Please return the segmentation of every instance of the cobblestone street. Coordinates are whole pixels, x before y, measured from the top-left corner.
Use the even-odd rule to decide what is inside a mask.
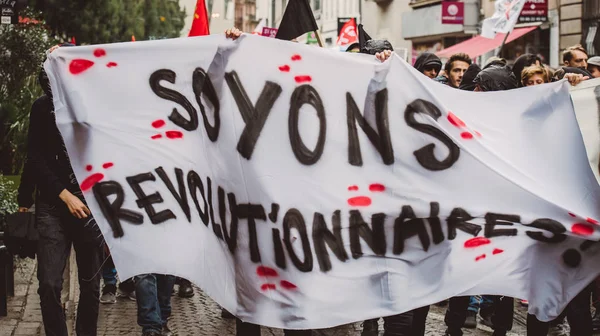
[[[20,262],[15,275],[16,288],[14,297],[9,298],[9,316],[0,318],[0,336],[43,336],[41,313],[37,291],[38,285],[35,275],[35,261],[29,259]],[[171,328],[180,336],[222,336],[235,335],[235,320],[221,318],[221,312],[220,307],[195,287],[195,295],[191,298],[181,298],[176,295],[172,297],[173,314],[170,323]],[[130,336],[141,335],[141,330],[136,321],[137,306],[135,302],[127,298],[119,298],[116,304],[101,304],[100,312],[98,336]],[[445,308],[432,306],[428,316],[426,336],[433,336],[443,335],[445,328],[443,320]],[[328,329],[315,331],[314,336],[359,336],[361,329],[360,323]],[[524,322],[524,309],[517,304],[513,329],[509,335],[525,335]],[[474,336],[488,336],[492,334],[491,329],[479,324],[478,329],[472,330],[464,329],[465,335]],[[283,331],[276,329],[263,328],[263,335],[274,336],[283,336]],[[383,331],[380,319],[380,336]],[[69,311],[74,311],[74,307],[70,307]],[[71,314],[67,315],[73,321]]]
[[[180,298],[174,294],[172,298],[173,312],[170,327],[180,336],[204,335],[209,336],[235,335],[235,320],[222,319],[220,307],[195,287],[196,294],[191,298]],[[99,336],[136,335],[141,335],[140,329],[136,323],[136,303],[125,298],[119,298],[117,304],[109,304],[101,306]],[[428,317],[426,335],[431,336],[443,335],[445,328],[443,320],[445,308],[432,307]],[[316,331],[313,335],[324,336],[359,336],[361,330],[360,323],[342,326],[330,329]],[[464,329],[465,335],[478,336],[492,335],[491,329],[481,325],[475,330]],[[523,326],[515,320],[513,332],[508,335],[526,335]],[[283,332],[277,329],[263,328],[263,335],[283,336]],[[383,335],[383,330],[380,324],[380,335]]]

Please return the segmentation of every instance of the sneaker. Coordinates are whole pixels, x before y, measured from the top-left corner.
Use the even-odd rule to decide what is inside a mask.
[[[362,328],[361,336],[377,336],[378,334],[378,319],[373,319],[371,320],[367,320],[365,321],[361,324]]]
[[[477,326],[477,313],[473,311],[469,310],[468,312],[467,310],[467,316],[463,327],[466,328],[471,329],[475,329]]]
[[[116,303],[116,286],[114,285],[105,285],[102,291],[102,294],[100,298],[100,302],[104,304],[112,304]]]
[[[481,323],[482,324],[492,329],[494,329],[493,322],[492,324],[491,314],[487,315],[482,315],[480,311]]]
[[[178,296],[182,298],[189,298],[194,296],[194,292],[193,288],[191,284],[188,280],[182,279],[179,285]]]
[[[117,293],[117,297],[127,298],[133,301],[136,301],[136,296],[135,291],[130,291],[132,292],[121,290],[123,289],[119,289]]]

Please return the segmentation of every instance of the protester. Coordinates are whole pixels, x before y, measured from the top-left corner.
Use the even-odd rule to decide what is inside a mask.
[[[473,63],[469,67],[465,73],[464,73],[459,89],[464,90],[470,91],[474,91],[475,87],[475,83],[473,82],[476,77],[481,71],[481,69],[477,64]]]
[[[160,274],[142,274],[134,277],[135,285],[137,307],[138,323],[142,328],[142,336],[170,336],[171,332],[168,326],[168,319],[171,314],[171,297],[175,281],[175,276]]]
[[[128,298],[133,301],[136,301],[135,290],[135,285],[132,279],[130,279],[123,281],[117,286],[117,272],[111,256],[109,256],[102,269],[102,275],[104,286],[102,290],[102,294],[99,301],[104,304],[113,304],[117,302],[117,297],[121,297]]]
[[[600,78],[600,56],[595,56],[590,58],[589,57],[587,71],[591,74],[593,78]]]
[[[521,77],[521,82],[522,86],[531,86],[543,84],[549,82],[549,77],[547,71],[542,67],[537,65],[533,65],[526,68],[522,70]]]
[[[445,65],[444,69],[448,80],[448,85],[455,88],[459,88],[464,74],[472,63],[472,61],[468,55],[463,53],[459,53],[451,56]]]
[[[479,92],[498,91],[509,90],[517,87],[517,81],[511,70],[506,66],[492,66],[480,72],[475,79],[474,82],[476,86],[474,91]]]
[[[483,68],[484,69],[485,69],[491,66],[506,66],[507,64],[507,63],[506,59],[494,56],[495,57],[490,57],[486,62],[486,63]]]
[[[525,54],[518,57],[515,61],[512,67],[512,71],[516,79],[519,81],[518,86],[521,87],[523,86],[521,82],[522,74],[523,69],[532,65],[542,66],[542,60],[537,56],[533,54]]]
[[[587,67],[588,56],[586,50],[580,45],[576,45],[567,48],[563,53],[563,62],[565,67],[572,67],[577,68],[586,69]]]
[[[426,76],[432,79],[436,78],[439,74],[442,67],[442,63],[439,57],[431,53],[426,52],[419,55],[414,64],[414,68],[415,68]]]
[[[59,336],[68,336],[65,314],[61,300],[61,293],[63,281],[63,274],[71,247],[75,249],[80,292],[75,331],[78,336],[96,336],[100,291],[100,270],[103,254],[103,237],[86,204],[72,169],[68,155],[60,133],[56,125],[51,89],[47,75],[42,68],[39,78],[40,83],[45,94],[35,101],[31,110],[28,140],[28,161],[31,165],[31,173],[38,191],[36,200],[37,226],[39,237],[37,254],[38,258],[38,272],[40,303],[43,322],[46,335]]]
[[[561,80],[566,77],[570,84],[574,86],[578,84],[582,81],[591,78],[591,74],[584,69],[568,67],[563,67],[555,72],[555,73],[551,80],[553,82]]]

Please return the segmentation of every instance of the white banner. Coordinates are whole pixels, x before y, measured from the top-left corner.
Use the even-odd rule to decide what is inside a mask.
[[[177,275],[194,281],[222,306],[244,320],[268,326],[296,329],[328,327],[371,318],[396,314],[458,295],[497,294],[530,300],[530,311],[544,321],[556,317],[569,301],[597,275],[600,253],[592,240],[599,239],[600,188],[589,166],[566,81],[504,92],[481,93],[456,90],[428,79],[396,56],[381,65],[373,56],[344,53],[249,35],[234,42],[215,36],[57,49],[45,64],[53,88],[57,122],[65,140],[74,169],[92,211],[103,231],[121,278],[152,272]]]
[[[495,38],[496,33],[508,34],[512,31],[516,23],[525,4],[526,0],[496,0],[495,5],[495,11],[492,17],[485,19],[482,24],[482,31],[481,36],[492,39]]]

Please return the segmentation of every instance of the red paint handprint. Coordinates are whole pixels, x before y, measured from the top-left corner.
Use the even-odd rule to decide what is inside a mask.
[[[348,199],[347,201],[349,205],[359,207],[363,207],[371,205],[372,201],[370,197],[366,196],[356,196]],[[386,188],[383,184],[375,183],[369,186],[369,191],[374,192],[384,192]],[[348,191],[358,191],[359,187],[355,185],[348,186]]]
[[[89,190],[97,183],[103,180],[105,176],[104,175],[103,173],[94,173],[83,180],[83,181],[80,186],[81,191],[84,192]],[[111,162],[107,162],[102,165],[103,169],[108,169],[114,166],[115,165]],[[93,166],[91,165],[87,165],[85,170],[89,172],[93,170]]]
[[[278,278],[279,276],[278,272],[274,269],[266,266],[258,266],[256,270],[257,275],[260,277],[269,279],[270,278]],[[280,280],[279,285],[284,289],[289,290],[293,290],[298,289],[296,285],[286,280]],[[277,290],[277,284],[273,282],[269,282],[261,285],[261,291]]]
[[[183,133],[179,131],[175,131],[171,130],[165,132],[165,136],[170,139],[179,139],[183,138]],[[166,123],[162,118],[151,123],[152,127],[156,129],[163,128],[166,124]],[[152,136],[151,137],[152,140],[160,139],[164,136],[160,133]]]
[[[491,244],[491,242],[488,238],[482,237],[476,237],[468,240],[464,242],[464,247],[468,249],[474,249],[483,246]],[[500,254],[504,252],[504,250],[498,248],[494,248],[491,255],[495,255]],[[476,256],[475,260],[476,262],[482,260],[486,258],[486,253]]]
[[[458,128],[467,128],[466,124],[459,118],[451,112],[448,112],[447,120],[454,126]],[[473,135],[470,131],[465,131],[460,134],[462,138],[466,140],[473,139]],[[476,131],[472,131],[479,137],[481,137],[480,133]]]
[[[295,75],[294,80],[299,84],[305,83],[309,83],[312,81],[312,77],[308,75]],[[287,64],[278,67],[279,71],[281,72],[285,72],[287,73],[291,71],[291,67]],[[294,62],[301,61],[302,59],[301,55],[296,54],[291,57],[291,61]]]
[[[82,73],[94,66],[95,62],[90,60],[84,59],[73,59],[69,64],[69,70],[73,75],[77,75]],[[94,57],[99,58],[106,56],[106,52],[103,48],[98,48],[93,51]],[[118,65],[116,62],[107,62],[106,67],[110,68],[115,67]]]

